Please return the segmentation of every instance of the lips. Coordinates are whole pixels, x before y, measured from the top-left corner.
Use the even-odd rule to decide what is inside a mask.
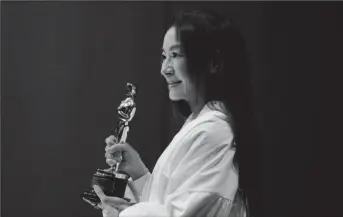
[[[177,81],[173,82],[168,82],[168,85],[175,85],[181,83],[181,81]]]

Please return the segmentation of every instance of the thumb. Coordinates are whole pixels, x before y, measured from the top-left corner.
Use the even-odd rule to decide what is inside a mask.
[[[93,187],[94,191],[100,199],[102,201],[104,201],[105,200],[107,196],[105,195],[103,191],[98,185],[94,185]]]
[[[120,207],[124,205],[130,205],[128,204],[130,203],[125,200],[121,198],[115,197],[106,197],[103,202],[105,204],[109,205],[113,207]]]
[[[118,217],[119,215],[119,211],[116,209],[109,206],[109,208],[102,209],[102,211],[103,217]]]
[[[129,162],[123,161],[122,161],[119,166],[118,170],[119,172],[123,172],[129,175],[130,175],[129,173],[130,169],[130,165]]]

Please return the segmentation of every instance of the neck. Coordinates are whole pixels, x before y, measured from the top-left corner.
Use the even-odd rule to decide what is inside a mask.
[[[204,100],[203,98],[199,98],[192,102],[189,102],[189,103],[192,113],[191,115],[193,116],[192,119],[194,119],[198,116],[205,104]]]

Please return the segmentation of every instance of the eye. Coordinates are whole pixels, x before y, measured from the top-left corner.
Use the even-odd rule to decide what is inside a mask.
[[[176,52],[172,52],[172,55],[170,55],[174,58],[181,57],[183,55],[180,55],[180,54]]]
[[[166,58],[167,57],[163,54],[161,54],[161,62],[163,62]]]

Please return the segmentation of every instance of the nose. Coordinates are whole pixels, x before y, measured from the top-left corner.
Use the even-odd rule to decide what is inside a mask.
[[[173,67],[170,66],[166,67],[164,70],[163,68],[161,74],[165,76],[170,76],[174,74],[174,70]]]
[[[174,69],[170,62],[171,61],[166,60],[162,65],[161,70],[161,74],[164,76],[169,76],[173,74],[174,74]]]

